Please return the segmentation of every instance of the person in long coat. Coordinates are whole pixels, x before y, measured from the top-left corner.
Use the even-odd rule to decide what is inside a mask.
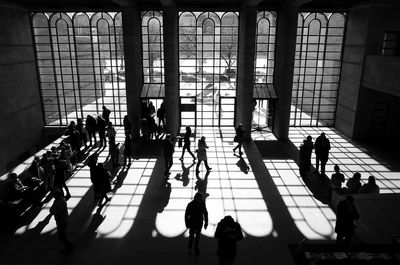
[[[339,202],[337,209],[337,218],[336,222],[335,231],[337,234],[337,244],[346,243],[350,243],[351,238],[354,234],[355,226],[353,223],[353,220],[358,220],[360,217],[356,208],[354,204],[354,198],[350,195],[346,197],[346,199]]]
[[[205,166],[207,170],[207,171],[211,171],[211,169],[213,168],[209,167],[207,160],[207,149],[209,148],[206,143],[205,141],[205,137],[203,135],[200,140],[198,142],[197,157],[198,161],[196,167],[196,173],[199,173],[199,168],[202,161],[204,161]]]
[[[234,264],[234,262],[236,255],[236,242],[243,239],[243,233],[240,224],[234,221],[232,217],[228,215],[223,218],[218,224],[214,235],[218,240],[218,245],[217,254],[219,258],[219,265],[230,265]]]
[[[207,229],[208,223],[208,213],[204,199],[204,195],[200,192],[195,194],[194,198],[187,206],[185,212],[185,224],[189,231],[189,242],[188,247],[190,251],[193,244],[193,238],[195,241],[195,250],[196,254],[199,254],[199,241],[201,232],[203,225],[204,220],[204,228]]]

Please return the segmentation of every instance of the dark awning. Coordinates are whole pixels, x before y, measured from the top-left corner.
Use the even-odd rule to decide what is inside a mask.
[[[142,90],[140,97],[140,98],[157,99],[164,99],[165,97],[165,85],[163,84],[144,84]]]
[[[274,88],[273,85],[274,84],[268,83],[269,84],[263,83],[256,83],[254,84],[253,97],[255,99],[276,99],[278,98]]]

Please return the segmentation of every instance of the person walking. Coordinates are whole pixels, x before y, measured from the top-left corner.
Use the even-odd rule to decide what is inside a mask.
[[[163,152],[165,164],[165,170],[164,174],[167,176],[170,175],[170,168],[172,167],[173,163],[174,144],[173,143],[170,134],[167,134],[165,139],[163,141]]]
[[[337,234],[337,244],[350,243],[351,237],[354,235],[355,225],[353,224],[353,220],[358,220],[360,217],[356,208],[354,204],[354,200],[353,196],[348,195],[345,200],[342,200],[337,207],[337,211],[335,231]]]
[[[53,204],[50,209],[50,214],[54,216],[56,222],[58,238],[64,244],[64,248],[60,251],[66,254],[70,254],[73,250],[74,248],[72,244],[68,239],[67,234],[68,216],[67,203],[63,196],[61,191],[59,190],[55,190],[54,195],[54,199],[55,197]]]
[[[200,252],[199,248],[199,244],[200,236],[203,225],[204,220],[204,229],[207,229],[208,223],[208,213],[204,199],[203,193],[197,192],[194,197],[194,199],[190,202],[188,204],[185,211],[185,224],[189,231],[189,241],[188,246],[189,252],[192,248],[193,244],[193,239],[195,242],[194,244],[195,248],[195,253],[198,255]]]
[[[165,117],[166,115],[166,111],[164,102],[162,102],[159,109],[157,110],[158,126],[160,128],[162,122],[162,127],[165,132],[166,128],[166,121]]]
[[[236,147],[234,149],[233,147],[234,154],[237,148],[238,150],[239,148],[239,155],[242,155],[242,148],[244,133],[245,132],[243,128],[243,124],[241,122],[236,129],[236,133],[233,141],[238,143]]]
[[[219,258],[219,265],[233,265],[236,255],[236,242],[243,239],[243,233],[240,224],[234,221],[232,217],[228,215],[223,218],[218,224],[215,233],[214,237],[218,239],[218,245],[217,254]]]
[[[211,171],[211,169],[213,168],[209,167],[207,160],[207,149],[209,148],[206,143],[205,141],[205,137],[203,135],[200,140],[198,142],[197,156],[198,161],[196,167],[196,172],[197,174],[200,172],[199,169],[201,162],[204,161],[205,166],[207,170],[207,171]]]
[[[183,141],[184,139],[184,144],[182,150],[182,156],[181,154],[180,160],[183,160],[185,152],[185,150],[192,156],[193,160],[197,159],[190,149],[190,143],[191,145],[190,137],[192,132],[190,126],[186,126],[186,131]]]
[[[325,175],[325,167],[328,160],[329,152],[331,148],[329,139],[327,139],[325,133],[321,133],[317,138],[315,142],[316,165],[316,169],[315,172],[318,173],[319,167],[320,162],[321,164],[321,175]]]

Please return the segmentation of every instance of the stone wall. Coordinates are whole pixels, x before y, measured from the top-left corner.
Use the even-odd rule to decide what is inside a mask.
[[[0,175],[6,172],[7,168],[11,167],[26,157],[23,156],[29,154],[36,150],[36,147],[42,143],[42,138],[43,122],[39,86],[36,67],[33,40],[32,38],[29,11],[25,9],[4,4],[0,4],[1,13],[0,22],[2,29],[0,33],[0,144],[1,149],[0,156]]]

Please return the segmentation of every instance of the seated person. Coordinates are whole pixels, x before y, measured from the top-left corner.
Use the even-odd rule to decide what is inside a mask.
[[[379,194],[379,187],[376,183],[374,176],[369,176],[368,181],[369,182],[365,184],[360,188],[359,193],[364,193]]]
[[[342,188],[342,183],[344,183],[345,179],[343,174],[341,172],[340,174],[340,169],[338,165],[335,165],[334,168],[335,172],[331,177],[331,186],[333,190],[336,190],[340,192]]]
[[[17,200],[22,198],[28,189],[28,187],[23,184],[18,177],[16,173],[10,173],[8,178],[11,186],[11,200]]]
[[[357,173],[354,173],[353,177],[348,179],[346,185],[348,189],[348,193],[350,193],[354,194],[358,193],[362,185],[360,179],[361,179],[361,175],[359,172],[355,172]]]

